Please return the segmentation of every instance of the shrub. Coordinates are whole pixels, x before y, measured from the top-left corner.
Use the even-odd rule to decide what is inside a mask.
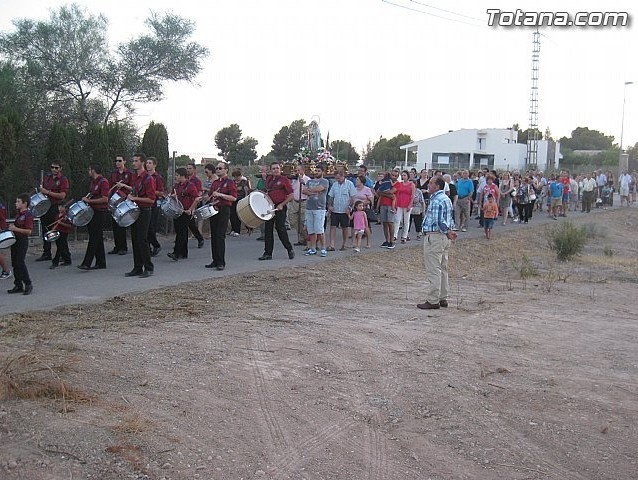
[[[537,268],[526,255],[523,255],[519,262],[514,262],[514,268],[519,274],[521,279],[524,280],[529,279],[527,278],[538,276],[538,270]]]
[[[612,257],[614,253],[611,247],[607,246],[605,246],[603,250],[603,254],[607,257]]]
[[[550,248],[557,252],[557,258],[561,261],[566,261],[582,252],[587,240],[587,233],[585,228],[578,228],[570,222],[566,222],[561,224],[550,232]]]

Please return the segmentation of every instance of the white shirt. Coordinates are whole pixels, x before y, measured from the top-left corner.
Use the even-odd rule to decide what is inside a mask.
[[[293,189],[293,201],[297,201],[301,198],[301,200],[306,200],[307,196],[305,194],[301,194],[300,198],[300,183],[297,175],[291,182]],[[304,174],[303,179],[304,184],[308,182],[311,178],[305,175]]]
[[[622,188],[629,188],[630,186],[631,180],[631,176],[627,174],[622,174],[619,180],[621,189]]]

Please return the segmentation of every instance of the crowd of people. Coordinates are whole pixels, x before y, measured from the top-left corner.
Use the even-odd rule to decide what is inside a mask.
[[[134,268],[125,276],[146,278],[154,274],[153,260],[162,249],[157,237],[160,205],[170,197],[179,202],[183,211],[173,219],[175,234],[174,248],[166,255],[173,261],[187,260],[189,230],[201,249],[206,243],[194,214],[200,206],[211,205],[216,213],[209,218],[212,261],[205,267],[225,270],[225,237],[241,236],[242,224],[237,205],[255,190],[263,191],[274,204],[272,217],[261,224],[258,240],[264,241],[264,252],[257,260],[272,260],[275,230],[290,259],[295,257],[294,246],[304,246],[304,255],[325,257],[337,248],[337,237],[340,241],[339,250],[353,248],[355,253],[373,245],[371,224],[382,225],[384,249],[394,249],[396,242],[409,243],[413,227],[415,240],[433,242],[433,233],[445,233],[448,238],[467,231],[473,218],[489,240],[497,222],[528,224],[533,216],[545,212],[554,219],[577,211],[590,212],[592,208],[607,208],[613,205],[614,191],[618,192],[621,206],[636,202],[636,173],[622,172],[616,183],[611,172],[595,171],[577,175],[564,171],[547,176],[542,172],[498,172],[484,168],[475,172],[464,170],[451,173],[395,169],[377,173],[376,183],[369,177],[367,167],[361,164],[355,173],[338,170],[327,179],[324,164],[315,165],[312,172],[306,172],[303,165],[297,165],[294,174],[284,175],[279,161],[261,167],[255,184],[236,167],[229,176],[229,166],[222,161],[204,166],[204,183],[197,176],[196,166],[192,163],[175,171],[175,183],[170,190],[157,170],[157,159],[138,153],[132,157],[132,169],[128,169],[126,156],[117,155],[107,179],[100,165],[94,164],[89,167],[89,193],[82,200],[94,211],[87,228],[89,238],[84,258],[77,268],[87,271],[107,268],[106,254],[123,255],[128,252],[127,233],[130,229]],[[51,261],[50,269],[71,265],[68,236],[74,229],[67,212],[74,202],[68,199],[69,182],[59,161],[53,161],[39,189],[50,201],[50,207],[41,218],[43,241],[49,231],[56,231],[56,254],[52,255],[52,242],[42,241],[43,250],[36,262]],[[5,256],[0,253],[1,279],[14,276],[14,287],[7,292],[30,294],[33,288],[25,262],[29,236],[34,228],[34,218],[29,209],[29,194],[20,194],[15,203],[17,215],[14,224],[6,226],[6,206],[0,204],[0,230],[12,231],[17,241],[11,248],[12,271]],[[135,203],[141,212],[129,229],[112,220],[114,248],[105,252],[103,229],[109,210],[109,201],[114,193]],[[433,228],[432,208],[435,192],[439,199],[434,202],[441,228]],[[292,243],[287,234],[291,229],[296,231],[296,243]],[[445,211],[441,195],[449,202],[449,212]],[[449,223],[440,219],[449,214]]]

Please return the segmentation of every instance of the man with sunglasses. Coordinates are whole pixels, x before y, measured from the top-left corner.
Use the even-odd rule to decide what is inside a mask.
[[[58,205],[64,202],[69,190],[69,182],[66,176],[62,175],[60,161],[55,160],[50,163],[51,173],[44,176],[40,191],[49,198],[51,205],[47,212],[41,218],[43,245],[43,254],[35,260],[38,261],[50,261],[52,258],[51,250],[53,246],[51,242],[44,241],[44,236],[49,229],[48,226],[56,220],[58,212]]]
[[[115,160],[115,168],[110,175],[110,184],[113,186],[119,183],[129,187],[132,185],[133,177],[133,172],[126,167],[126,159],[124,155],[116,155]],[[115,254],[124,255],[128,252],[127,241],[126,227],[120,227],[114,219],[112,219],[112,228],[114,240],[114,249],[107,254]],[[121,191],[122,195],[124,195],[126,191]]]
[[[208,194],[204,199],[205,201],[210,200],[210,203],[217,209],[218,213],[209,219],[210,225],[212,262],[206,265],[206,268],[215,268],[220,271],[225,269],[225,244],[226,232],[230,215],[230,208],[237,198],[237,190],[235,180],[228,178],[228,166],[224,163],[220,162],[215,169],[217,177],[212,183]]]

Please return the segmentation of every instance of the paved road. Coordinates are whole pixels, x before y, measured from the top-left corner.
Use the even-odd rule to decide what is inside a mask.
[[[41,254],[41,246],[30,247],[26,262],[34,285],[34,292],[29,296],[18,294],[10,295],[5,292],[14,285],[12,279],[0,281],[0,315],[29,310],[45,310],[61,305],[99,302],[117,295],[129,292],[138,292],[156,288],[170,289],[183,282],[194,282],[243,273],[287,267],[300,267],[341,258],[351,255],[362,255],[371,252],[386,252],[390,256],[394,251],[378,248],[383,239],[381,226],[373,225],[373,247],[358,254],[351,250],[343,252],[329,252],[327,259],[318,256],[304,257],[302,247],[295,247],[297,255],[292,261],[287,258],[287,253],[275,235],[274,257],[272,261],[257,261],[263,250],[264,243],[256,240],[256,235],[250,236],[243,234],[239,237],[226,237],[226,268],[223,272],[203,267],[211,261],[210,241],[201,249],[197,249],[197,241],[189,240],[189,259],[175,262],[167,257],[166,253],[172,250],[173,238],[164,238],[160,240],[163,249],[154,260],[155,275],[146,279],[124,277],[124,273],[131,270],[133,262],[129,239],[129,253],[125,256],[107,255],[107,270],[85,271],[76,268],[83,255],[87,244],[80,242],[71,246],[74,266],[49,270],[50,262],[34,262],[35,258]],[[498,225],[495,229],[495,236],[501,231],[524,228],[532,228],[536,225],[552,222],[545,213],[536,214],[529,225],[509,224],[505,227]],[[465,233],[459,232],[459,240],[482,237],[483,231],[476,220],[472,220],[470,229]],[[417,244],[412,233],[413,240],[404,245],[397,243],[397,249],[413,247]],[[294,243],[297,234],[292,230],[289,235]],[[604,211],[593,211],[592,215],[604,214]],[[106,249],[112,248],[112,242],[106,242]],[[576,213],[573,217],[579,217],[584,214]],[[340,242],[338,233],[337,247]]]

